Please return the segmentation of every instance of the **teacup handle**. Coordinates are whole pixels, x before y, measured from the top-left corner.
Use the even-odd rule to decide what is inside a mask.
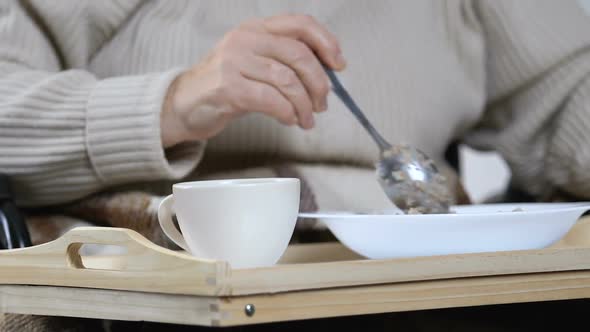
[[[182,235],[175,226],[172,219],[172,205],[174,201],[173,195],[168,195],[160,204],[158,210],[158,217],[159,223],[164,233],[174,242],[182,248],[188,252],[190,252],[189,248],[187,244]]]

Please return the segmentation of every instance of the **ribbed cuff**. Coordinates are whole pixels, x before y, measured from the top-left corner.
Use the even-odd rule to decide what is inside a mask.
[[[178,179],[187,175],[201,160],[205,143],[199,142],[184,144],[166,152],[161,143],[160,125],[160,115],[168,88],[182,70],[178,69],[162,73],[112,78],[100,81],[92,92],[88,103],[86,121],[86,142],[90,160],[98,176],[104,183],[111,184],[144,180]]]

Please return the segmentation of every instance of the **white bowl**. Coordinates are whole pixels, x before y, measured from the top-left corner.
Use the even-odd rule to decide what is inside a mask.
[[[502,251],[538,249],[549,246],[563,237],[571,228],[582,214],[590,209],[590,202],[579,203],[538,203],[516,204],[488,204],[451,207],[454,214],[405,215],[395,211],[390,211],[383,214],[362,214],[347,212],[334,212],[300,213],[299,216],[305,218],[316,218],[324,222],[339,240],[353,251],[368,258],[375,259]]]

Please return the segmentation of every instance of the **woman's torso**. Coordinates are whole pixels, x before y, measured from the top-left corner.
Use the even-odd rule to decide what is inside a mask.
[[[138,74],[181,66],[188,67],[202,59],[224,34],[244,20],[290,12],[313,15],[339,38],[349,67],[340,75],[343,82],[377,128],[392,142],[408,142],[440,160],[447,144],[474,123],[481,114],[485,96],[484,51],[483,41],[470,15],[469,2],[458,0],[432,1],[424,0],[334,1],[269,0],[217,0],[213,1],[148,1],[129,9],[127,18],[113,18],[113,22],[123,22],[114,28],[87,33],[108,34],[99,48],[89,51],[87,58],[65,58],[71,67],[84,67],[100,78]],[[282,159],[304,161],[371,164],[375,156],[376,149],[362,128],[332,94],[328,99],[329,111],[317,116],[315,129],[310,131],[284,127],[272,120],[257,115],[247,116],[235,122],[220,135],[209,142],[207,154],[221,158],[225,156],[256,155],[273,160]],[[100,21],[102,1],[92,1],[89,18],[91,30],[93,20]],[[55,16],[60,13],[47,13]]]

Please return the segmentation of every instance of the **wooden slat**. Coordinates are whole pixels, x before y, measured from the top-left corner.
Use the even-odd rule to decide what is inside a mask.
[[[581,272],[558,272],[524,275],[518,275],[415,282],[309,291],[293,292],[268,295],[233,297],[221,302],[221,326],[229,326],[295,320],[404,311],[499,304],[590,298],[590,271]],[[245,316],[244,309],[247,304],[252,304],[257,308],[253,317]]]
[[[551,248],[539,250],[482,253],[383,260],[365,260],[361,259],[326,262],[326,255],[322,254],[323,250],[330,251],[330,256],[354,259],[355,254],[338,244],[315,244],[291,248],[297,252],[285,254],[285,259],[289,264],[266,268],[241,270],[232,270],[219,294],[228,295],[244,295],[274,293],[298,290],[318,289],[399,282],[516,274],[541,272],[590,270],[590,217],[580,220],[565,237]]]
[[[80,288],[45,286],[32,286],[0,285],[0,312],[26,314],[75,317],[137,321],[150,321],[166,323],[177,323],[210,326],[219,322],[218,298],[134,292],[111,290],[103,290]]]
[[[590,298],[590,271],[557,272],[534,274],[427,281],[282,293],[271,295],[259,295],[221,298],[108,290],[45,286],[22,286],[6,285],[0,286],[0,312],[126,320],[135,321],[140,320],[169,323],[210,326],[232,326],[303,319],[442,308],[587,298]],[[253,304],[256,309],[254,316],[248,317],[243,310],[247,304]]]
[[[233,270],[220,294],[229,295],[242,295],[272,293],[300,290],[316,289],[387,283],[498,275],[559,271],[590,270],[590,248],[560,248],[517,252],[505,252],[413,258],[390,260],[364,260],[309,264],[296,264],[248,270]]]
[[[285,255],[283,263],[272,267],[253,269],[231,269],[226,262],[197,259],[184,253],[175,252],[157,246],[131,230],[108,228],[81,228],[72,230],[56,241],[35,247],[0,252],[0,284],[15,284],[48,285],[142,291],[161,293],[213,296],[230,296],[275,293],[293,291],[414,281],[558,271],[590,270],[590,218],[578,223],[564,239],[553,248],[526,251],[498,252],[382,260],[364,260],[338,244],[317,244],[291,247]],[[99,257],[86,258],[86,267],[76,251],[83,243],[92,243],[122,245],[128,248],[128,255],[110,260]],[[104,269],[95,269],[101,265]]]
[[[355,253],[338,242],[328,242],[324,243],[301,244],[289,246],[279,262],[280,265],[314,263],[333,262],[359,260],[366,260],[363,257]]]
[[[132,230],[106,227],[82,227],[73,229],[54,241],[41,245],[28,248],[0,251],[0,284],[48,285],[159,292],[164,293],[211,295],[217,294],[221,280],[227,273],[229,266],[224,262],[202,260],[183,253],[179,253],[157,246]],[[84,244],[102,244],[123,246],[127,248],[127,254],[115,262],[112,266],[104,265],[103,269],[85,268],[77,251]]]

